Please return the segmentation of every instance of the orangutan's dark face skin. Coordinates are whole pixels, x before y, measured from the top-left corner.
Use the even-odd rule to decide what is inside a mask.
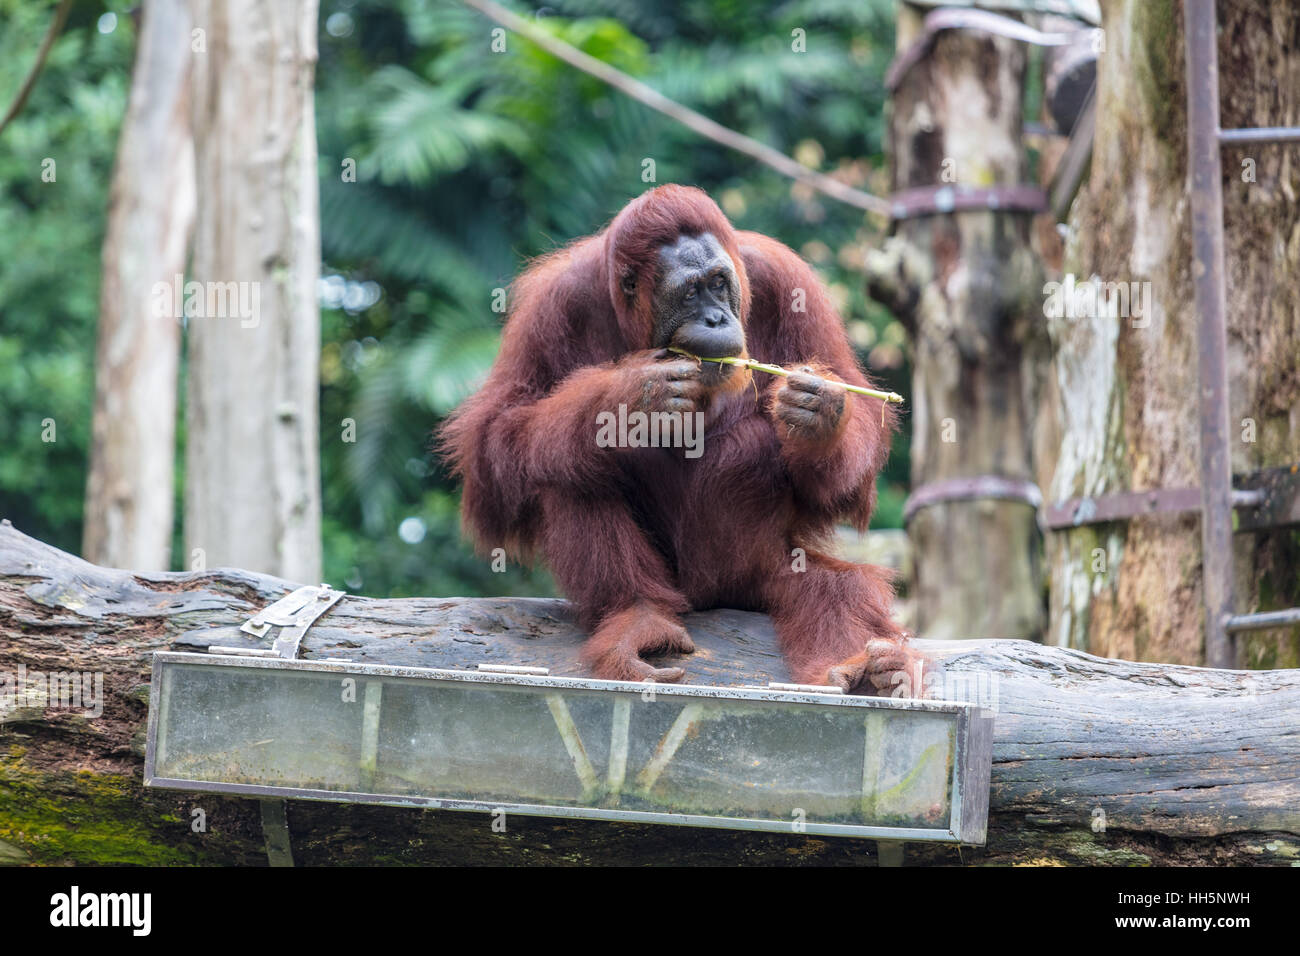
[[[658,258],[660,269],[655,288],[652,310],[654,325],[652,346],[657,348],[675,347],[699,357],[716,358],[743,355],[745,350],[745,336],[739,317],[740,289],[734,263],[713,235],[705,233],[698,236],[681,235],[674,243],[660,247]]]

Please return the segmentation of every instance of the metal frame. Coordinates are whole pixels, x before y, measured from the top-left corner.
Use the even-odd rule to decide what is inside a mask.
[[[951,785],[951,816],[945,825],[932,828],[903,828],[806,822],[796,832],[788,821],[604,808],[557,806],[264,786],[156,776],[157,733],[162,714],[162,668],[171,663],[218,667],[305,671],[325,674],[422,679],[440,682],[505,685],[642,695],[648,690],[644,683],[590,679],[311,660],[298,660],[160,651],[154,656],[143,785],[168,789],[224,793],[243,796],[488,812],[499,810],[526,815],[665,824],[890,840],[982,844],[987,824],[988,780],[991,764],[991,719],[979,715],[976,705],[951,701],[881,698],[760,688],[654,684],[656,697],[796,703],[870,710],[889,710],[951,714],[957,717]],[[963,776],[971,777],[972,790],[963,790]]]
[[[1233,610],[1231,472],[1228,438],[1229,427],[1223,205],[1219,126],[1219,95],[1215,6],[1212,0],[1188,0],[1185,31],[1188,108],[1188,150],[1191,179],[1190,199],[1193,234],[1195,300],[1198,318],[1202,559],[1205,618],[1205,650],[1207,666],[1225,668],[1234,666],[1234,648],[1223,625]]]
[[[1185,0],[1185,38],[1188,126],[1188,158],[1193,239],[1195,304],[1197,312],[1200,487],[1123,492],[1093,497],[1078,497],[1048,505],[1042,512],[1041,525],[1049,531],[1096,523],[1127,520],[1142,515],[1198,512],[1201,518],[1206,665],[1222,669],[1236,666],[1235,632],[1300,625],[1300,608],[1248,614],[1234,614],[1233,532],[1256,532],[1300,522],[1300,466],[1265,469],[1243,476],[1234,489],[1229,446],[1229,387],[1227,365],[1226,278],[1221,151],[1225,145],[1300,143],[1300,127],[1220,128],[1216,0]],[[1067,190],[1053,188],[1052,195],[1058,213]]]
[[[1242,477],[1240,489],[1234,489],[1229,448],[1229,390],[1227,368],[1226,289],[1221,150],[1224,146],[1300,143],[1300,127],[1220,128],[1216,0],[1184,0],[1190,191],[1195,266],[1200,430],[1200,487],[1124,492],[1057,501],[1039,510],[1041,528],[1057,530],[1160,513],[1197,513],[1201,514],[1206,664],[1220,669],[1236,666],[1233,633],[1300,624],[1300,608],[1235,615],[1232,541],[1234,532],[1256,532],[1300,522],[1300,466],[1265,469]],[[1045,205],[1041,189],[1017,185],[972,189],[941,185],[905,190],[890,198],[894,219],[975,209],[1038,211]],[[943,9],[926,14],[921,35],[890,67],[886,84],[894,90],[908,70],[921,61],[940,32],[956,29],[973,30],[1052,47],[1069,41],[1073,33],[1047,34],[1000,15],[979,11]],[[914,490],[905,505],[905,524],[923,507],[941,502],[991,498],[1037,505],[1027,484],[996,476],[977,476],[930,483]],[[1061,218],[1089,160],[1095,105],[1095,90],[1072,133],[1067,155],[1050,190],[1052,209]]]
[[[1217,21],[1215,0],[1185,0],[1185,37],[1188,121],[1188,157],[1191,180],[1190,197],[1193,233],[1195,298],[1198,317],[1202,558],[1207,666],[1230,669],[1236,662],[1232,633],[1261,625],[1261,615],[1234,615],[1233,552],[1233,492],[1229,447],[1229,389],[1227,369],[1226,290],[1221,147],[1226,144],[1300,142],[1300,128],[1220,129],[1219,73],[1217,55]],[[1276,618],[1285,612],[1269,612]]]

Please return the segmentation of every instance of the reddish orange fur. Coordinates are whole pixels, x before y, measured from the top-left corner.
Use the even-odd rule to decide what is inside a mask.
[[[748,354],[760,361],[795,368],[810,364],[825,377],[869,387],[828,296],[813,270],[786,246],[762,234],[734,231],[714,202],[698,189],[663,185],[631,201],[604,231],[535,261],[518,280],[499,356],[483,388],[463,404],[441,430],[441,446],[464,485],[463,522],[483,550],[500,546],[525,561],[539,550],[586,628],[595,631],[583,655],[599,676],[637,679],[647,674],[618,649],[684,649],[677,613],[726,605],[771,613],[791,671],[797,681],[881,686],[881,675],[911,657],[889,615],[893,589],[884,569],[839,561],[822,553],[837,519],[865,529],[875,502],[875,477],[886,461],[896,412],[850,395],[842,424],[831,439],[815,445],[775,424],[767,409],[782,380],[756,372],[762,396],[737,374],[708,407],[703,457],[688,460],[679,450],[599,448],[595,441],[596,415],[640,394],[652,331],[651,300],[657,249],[683,233],[711,232],[732,257],[740,282]],[[629,269],[638,280],[632,302],[624,296],[622,279]],[[806,551],[806,571],[793,571],[795,548]],[[795,289],[803,289],[805,311],[793,311]],[[657,680],[681,676],[658,671]]]

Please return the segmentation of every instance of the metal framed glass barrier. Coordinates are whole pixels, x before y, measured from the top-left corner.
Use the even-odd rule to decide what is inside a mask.
[[[782,690],[664,685],[332,662],[163,652],[154,661],[145,774],[146,786],[273,797],[490,811],[860,837],[982,844],[986,827],[992,721],[964,703],[884,699]]]

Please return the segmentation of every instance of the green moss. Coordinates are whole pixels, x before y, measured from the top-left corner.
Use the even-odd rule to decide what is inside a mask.
[[[1080,865],[1095,866],[1152,866],[1154,861],[1150,855],[1128,847],[1116,845],[1116,840],[1103,834],[1097,834],[1087,829],[1068,829],[1053,833],[1036,831],[1026,839],[1026,833],[1016,834],[1020,838],[1001,842],[1016,842],[1020,844],[1016,849],[1006,848],[1013,858],[1010,862],[1005,858],[987,861],[984,865],[1004,865],[1008,862],[1018,866],[1052,866],[1075,867]]]
[[[1245,667],[1252,670],[1270,670],[1295,668],[1300,667],[1300,628],[1291,628],[1284,632],[1261,632],[1244,634],[1239,639],[1241,659]]]
[[[1133,60],[1134,79],[1140,91],[1140,101],[1148,106],[1149,114],[1143,121],[1149,121],[1151,138],[1156,142],[1180,144],[1185,142],[1185,108],[1184,67],[1180,50],[1183,35],[1175,0],[1141,0],[1131,5],[1132,17],[1131,34],[1136,42]],[[1183,152],[1180,148],[1170,155],[1181,156]],[[1125,30],[1121,23],[1117,30]]]
[[[6,856],[13,863],[19,851],[36,864],[125,865],[197,865],[255,861],[257,848],[243,845],[249,841],[212,833],[194,834],[177,813],[177,795],[144,790],[136,777],[87,771],[45,773],[27,766],[17,746],[0,759],[0,840],[9,850]]]
[[[1264,612],[1290,608],[1300,603],[1300,531],[1277,531],[1269,534],[1263,545],[1270,555],[1263,563],[1271,568],[1258,574],[1256,592],[1258,610]],[[1300,626],[1243,634],[1238,639],[1242,660],[1249,669],[1280,669],[1300,667]]]
[[[1126,848],[1107,846],[1102,843],[1093,834],[1073,834],[1064,842],[1063,849],[1080,862],[1090,865],[1119,866],[1149,866],[1153,863],[1150,857],[1140,852]]]
[[[1094,609],[1099,604],[1113,603],[1123,557],[1124,538],[1121,525],[1089,524],[1069,529],[1064,534],[1068,542],[1065,560],[1073,565],[1066,582],[1052,581],[1052,587],[1062,587],[1070,591],[1064,598],[1072,607],[1068,633],[1066,637],[1069,647],[1083,651],[1095,650],[1096,643],[1092,642]],[[1076,573],[1086,580],[1089,597],[1086,608],[1073,607],[1073,577]],[[1094,552],[1101,549],[1105,556],[1104,570],[1094,570]]]
[[[1150,630],[1147,624],[1148,617],[1142,616],[1140,625],[1135,629],[1134,636],[1134,660],[1143,660],[1147,659],[1150,643]]]

